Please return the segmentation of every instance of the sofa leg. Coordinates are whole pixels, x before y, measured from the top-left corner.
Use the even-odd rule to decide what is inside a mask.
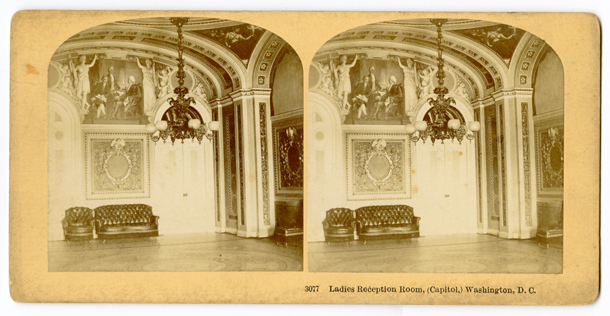
[[[366,244],[366,240],[365,241],[364,239],[363,244]]]

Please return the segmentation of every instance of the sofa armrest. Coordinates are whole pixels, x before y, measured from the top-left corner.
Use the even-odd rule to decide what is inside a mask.
[[[420,218],[421,217],[418,217],[414,216],[413,219],[414,224],[417,224],[415,225],[419,226]]]
[[[92,225],[93,223],[97,231],[98,230],[103,226],[101,219],[97,218],[93,220]]]
[[[325,218],[322,222],[324,231],[326,231],[330,226],[330,225],[326,219]]]
[[[68,228],[70,224],[69,223],[66,219],[64,219],[61,221],[62,225],[62,226],[64,230]]]
[[[159,216],[153,215],[151,215],[151,223],[156,224],[154,225],[158,225],[158,222]]]
[[[349,223],[351,227],[352,227],[354,231],[357,231],[357,224],[356,220],[352,219]]]

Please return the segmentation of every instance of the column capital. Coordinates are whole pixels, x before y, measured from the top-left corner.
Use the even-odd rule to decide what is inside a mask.
[[[505,89],[496,91],[491,94],[492,97],[496,100],[500,100],[508,98],[514,96],[529,96],[533,95],[533,89],[531,88],[514,88],[512,89]]]
[[[209,101],[209,104],[212,109],[219,108],[232,105],[233,104],[233,100],[231,97],[227,96],[225,96],[225,97],[212,100]]]
[[[229,94],[230,96],[234,101],[237,100],[244,98],[256,96],[270,96],[271,94],[271,89],[265,88],[253,88],[249,89],[243,89],[236,91],[232,92]]]

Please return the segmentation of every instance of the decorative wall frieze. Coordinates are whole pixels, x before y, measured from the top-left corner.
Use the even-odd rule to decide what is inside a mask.
[[[504,112],[503,104],[498,104],[497,126],[499,131],[500,139],[499,148],[500,154],[499,156],[501,168],[502,195],[502,227],[507,225],[508,200],[507,193],[507,166],[506,147],[506,143],[504,140],[504,131],[505,129]]]
[[[499,220],[499,205],[497,205],[497,199],[499,188],[497,181],[497,156],[498,158],[497,150],[494,150],[495,146],[497,143],[497,129],[495,128],[496,120],[496,107],[486,107],[485,109],[486,145],[486,156],[487,160],[486,164],[487,168],[487,208],[492,220]]]
[[[269,181],[269,173],[268,152],[267,125],[267,104],[264,102],[259,102],[259,112],[260,134],[261,163],[262,184],[263,198],[263,221],[265,225],[270,225],[270,212]]]
[[[521,102],[521,109],[522,131],[523,153],[523,165],[524,179],[523,183],[524,187],[525,203],[525,221],[527,226],[532,226],[532,209],[531,186],[531,174],[529,142],[529,106],[528,102]]]
[[[241,218],[241,225],[245,225],[245,179],[243,153],[244,148],[243,139],[243,128],[242,130],[243,123],[242,112],[242,108],[236,105],[235,108],[235,113],[237,125],[237,130],[236,132],[238,157],[239,173],[239,190]]]

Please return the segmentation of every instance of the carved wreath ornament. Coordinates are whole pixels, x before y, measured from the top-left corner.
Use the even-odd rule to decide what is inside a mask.
[[[367,153],[367,157],[365,165],[365,170],[368,177],[376,186],[380,187],[392,176],[392,172],[394,168],[394,164],[390,156],[386,151],[387,142],[383,139],[378,139],[373,141],[371,146],[372,150]]]
[[[124,151],[125,145],[125,140],[120,138],[112,140],[109,151],[104,152],[103,163],[103,168],[107,177],[118,189],[123,185],[126,179],[130,176],[133,166],[133,162],[130,156]]]

